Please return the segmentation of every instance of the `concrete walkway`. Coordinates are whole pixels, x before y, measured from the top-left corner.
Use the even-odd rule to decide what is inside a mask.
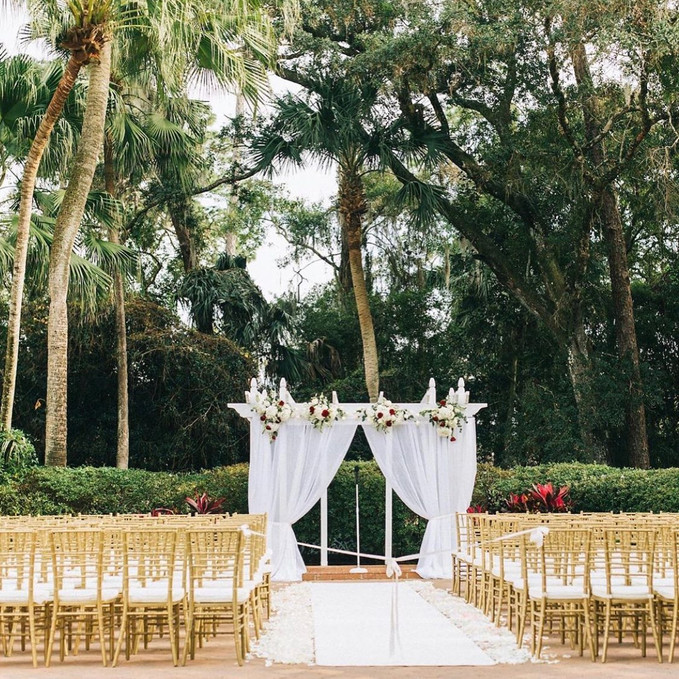
[[[550,663],[461,667],[323,667],[293,665],[275,665],[267,667],[261,659],[250,659],[242,668],[237,665],[233,640],[229,635],[211,638],[202,649],[197,649],[195,661],[188,660],[186,667],[173,668],[168,639],[154,639],[147,650],[142,649],[127,662],[122,656],[117,668],[102,667],[98,645],[76,657],[67,657],[63,664],[55,651],[52,667],[32,668],[29,651],[7,658],[0,655],[0,679],[151,679],[452,679],[599,679],[622,678],[647,679],[679,677],[679,657],[673,665],[658,663],[650,635],[648,641],[648,657],[642,658],[639,650],[628,639],[622,644],[610,641],[608,663],[593,662],[586,656],[581,658],[567,646],[561,646],[557,639],[546,640],[546,656],[550,658]],[[441,581],[437,585],[447,588],[448,583]],[[668,644],[666,640],[664,651],[667,658]]]

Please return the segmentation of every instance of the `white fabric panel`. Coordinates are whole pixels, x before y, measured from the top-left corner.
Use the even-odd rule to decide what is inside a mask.
[[[262,433],[260,422],[254,417],[251,421],[251,439],[249,479],[249,512],[254,513],[267,513],[269,521],[269,543],[272,554],[272,581],[300,581],[306,569],[296,544],[296,540],[292,525],[308,512],[319,499],[334,477],[346,453],[354,435],[358,423],[347,421],[339,422],[320,431],[307,422],[296,420],[289,420],[279,429],[277,439],[271,442],[267,434]]]
[[[453,442],[437,435],[435,428],[427,421],[407,421],[387,433],[378,431],[368,423],[363,425],[370,447],[386,479],[409,508],[429,521],[421,546],[417,572],[423,578],[452,578],[451,554],[456,548],[454,512],[466,512],[472,495],[476,473],[476,440],[475,419],[470,416],[460,431],[456,431],[457,440]]]

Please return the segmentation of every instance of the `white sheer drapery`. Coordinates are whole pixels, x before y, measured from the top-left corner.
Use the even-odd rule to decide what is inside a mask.
[[[271,442],[267,434],[262,433],[261,424],[258,419],[252,418],[250,431],[249,510],[253,513],[267,513],[269,520],[269,544],[272,555],[272,581],[300,581],[306,569],[297,545],[292,525],[308,512],[319,499],[334,477],[347,451],[356,430],[357,423],[339,422],[320,431],[307,422],[292,419],[279,428],[276,440]]]
[[[364,424],[364,430],[372,451],[386,479],[406,505],[413,511],[429,521],[420,550],[421,556],[416,570],[422,578],[452,578],[451,554],[456,546],[454,513],[466,511],[472,495],[476,473],[476,437],[475,418],[469,417],[462,430],[456,432],[457,441],[452,442],[447,438],[438,436],[434,427],[427,421],[409,421],[395,427],[387,433],[376,430],[374,426]]]

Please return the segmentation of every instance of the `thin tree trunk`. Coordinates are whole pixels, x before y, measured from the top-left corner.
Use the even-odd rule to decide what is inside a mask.
[[[191,199],[187,198],[179,203],[168,203],[168,209],[179,245],[181,255],[185,273],[190,272],[198,266],[198,254],[195,240],[189,225],[191,206],[186,202]]]
[[[39,166],[54,126],[61,115],[66,101],[75,83],[83,61],[71,55],[66,67],[42,119],[26,159],[22,179],[10,300],[2,399],[0,411],[0,425],[5,430],[11,429],[17,375],[22,306],[33,196]]]
[[[49,265],[49,293],[50,299],[48,329],[47,407],[46,420],[45,463],[50,466],[65,466],[67,461],[67,396],[68,374],[68,334],[67,295],[69,280],[69,263],[72,250],[83,216],[87,198],[92,182],[103,143],[111,62],[111,44],[108,40],[102,47],[98,62],[90,65],[86,107],[80,139],[62,204],[55,225]]]
[[[607,249],[615,325],[617,352],[622,363],[630,365],[628,392],[626,407],[627,453],[628,463],[635,467],[648,468],[650,464],[642,383],[626,247],[623,229],[614,189],[610,184],[597,192],[599,216]],[[603,168],[606,158],[599,119],[599,103],[590,71],[585,45],[581,42],[573,50],[571,54],[575,78],[582,95],[582,106],[586,137],[590,143],[589,158],[594,168]]]
[[[128,365],[126,331],[126,320],[124,286],[123,277],[119,271],[115,271],[113,278],[114,286],[115,327],[116,343],[117,381],[117,437],[116,468],[127,469],[129,465],[129,408],[128,385]],[[104,163],[105,189],[113,197],[117,196],[112,140],[107,137],[104,144]],[[116,244],[120,242],[119,234],[117,228],[113,228],[109,230],[110,241]]]
[[[600,209],[604,238],[607,246],[615,325],[616,341],[619,358],[629,370],[628,395],[626,406],[627,460],[631,466],[646,469],[650,467],[650,457],[647,434],[643,387],[640,368],[639,351],[637,341],[626,246],[617,200],[609,188],[603,192]]]
[[[378,356],[374,329],[362,260],[362,216],[365,211],[365,197],[361,178],[357,173],[340,169],[339,193],[340,211],[342,228],[346,235],[352,280],[362,341],[365,378],[370,401],[375,403],[379,394],[379,377]]]
[[[231,228],[229,224],[229,229],[225,236],[225,246],[226,254],[233,258],[237,255],[238,245],[238,235]],[[239,138],[235,139],[233,148],[232,161],[234,165],[238,166],[241,160],[242,152],[242,140],[239,134]],[[228,210],[233,217],[238,209],[238,202],[237,187],[235,183],[231,188],[231,192],[229,198],[230,210]],[[236,117],[243,117],[245,110],[245,98],[240,90],[236,96],[236,102],[235,113]]]
[[[568,360],[567,362],[578,413],[580,435],[593,461],[600,463],[608,463],[606,452],[596,434],[594,425],[596,408],[595,397],[591,387],[592,368],[591,361],[587,348],[587,341],[584,328],[580,325],[580,331],[572,334],[567,351]]]

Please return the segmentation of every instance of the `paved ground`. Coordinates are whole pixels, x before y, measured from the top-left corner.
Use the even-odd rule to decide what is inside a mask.
[[[627,644],[612,646],[607,664],[595,663],[578,657],[562,658],[553,664],[499,665],[488,667],[417,667],[339,668],[296,666],[266,666],[262,660],[251,660],[241,667],[236,664],[232,641],[227,637],[210,641],[186,667],[172,668],[168,648],[154,641],[154,648],[143,651],[129,661],[122,660],[118,668],[103,668],[96,650],[75,658],[68,657],[62,665],[57,659],[52,667],[33,669],[28,658],[23,655],[12,658],[0,658],[0,678],[5,679],[28,679],[49,677],[53,679],[109,679],[114,676],[119,679],[246,679],[412,679],[568,679],[626,677],[641,679],[661,677],[667,678],[679,676],[679,663],[660,665],[652,655],[644,659],[640,658],[639,652]],[[559,647],[552,646],[552,650],[568,654]]]
[[[118,668],[103,668],[97,647],[76,657],[67,657],[64,663],[60,663],[55,652],[53,667],[33,669],[29,654],[21,654],[7,658],[0,656],[0,679],[31,679],[35,678],[66,679],[143,679],[404,679],[581,679],[627,678],[644,679],[679,677],[679,659],[672,665],[658,663],[650,638],[647,658],[640,658],[640,651],[627,642],[620,645],[614,642],[609,649],[609,661],[605,664],[591,662],[587,656],[580,658],[567,647],[563,647],[555,640],[550,640],[547,652],[557,661],[548,663],[478,667],[370,667],[342,668],[276,665],[266,668],[264,661],[258,659],[250,660],[242,667],[237,666],[232,636],[223,636],[209,641],[185,667],[172,667],[169,645],[164,640],[154,640],[151,647],[126,661],[122,657]]]

